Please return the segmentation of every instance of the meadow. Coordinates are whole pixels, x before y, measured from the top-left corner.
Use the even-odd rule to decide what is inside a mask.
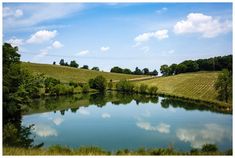
[[[105,77],[108,81],[112,79],[115,83],[115,80],[132,79],[144,77],[147,77],[143,75],[132,75],[126,74],[112,73],[99,71],[91,70],[76,68],[69,67],[56,65],[44,64],[28,63],[22,62],[22,66],[27,69],[31,72],[35,74],[36,73],[42,73],[46,75],[44,76],[51,77],[58,79],[62,82],[65,83],[69,83],[70,81],[75,82],[82,82],[80,83],[88,82],[89,79],[94,78],[99,75],[101,75]]]

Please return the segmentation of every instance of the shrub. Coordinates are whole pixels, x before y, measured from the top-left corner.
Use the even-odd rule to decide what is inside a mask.
[[[72,81],[71,82],[70,80],[69,85],[74,87],[74,88],[78,87],[78,83],[76,83]]]
[[[104,77],[100,75],[100,76],[95,77],[97,78],[91,79],[89,80],[89,84],[90,88],[96,89],[102,92],[105,91],[107,85],[107,81]]]
[[[204,144],[202,147],[201,151],[204,152],[216,152],[218,149],[216,145],[214,144]]]
[[[123,92],[134,92],[134,85],[131,83],[125,80],[120,80],[122,81],[119,81],[116,85],[117,90]]]
[[[158,88],[159,87],[153,86],[148,89],[149,94],[153,95],[156,94],[157,94]]]
[[[110,80],[110,82],[108,84],[108,89],[111,90],[113,86],[112,80]]]
[[[82,88],[82,93],[88,93],[90,88],[89,85],[90,84],[84,84]]]
[[[51,91],[51,95],[62,95],[69,94],[73,94],[74,90],[75,89],[71,86],[63,85],[64,84],[59,84],[55,86],[54,86]]]
[[[52,89],[52,87],[53,87],[58,84],[60,84],[60,80],[54,79],[56,78],[48,77],[44,80],[45,89],[45,93],[50,93]]]
[[[139,92],[143,94],[147,93],[148,86],[145,84],[141,84],[139,88]]]

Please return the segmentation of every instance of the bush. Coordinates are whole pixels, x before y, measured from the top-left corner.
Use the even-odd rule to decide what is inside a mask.
[[[108,88],[110,91],[113,87],[113,84],[111,79],[110,82],[108,84]]]
[[[71,82],[70,80],[69,85],[74,87],[74,88],[78,87],[78,83],[76,83],[72,81]]]
[[[139,93],[146,94],[147,92],[148,86],[145,84],[141,84],[139,88]]]
[[[91,79],[89,80],[89,84],[90,88],[96,89],[102,92],[106,90],[107,85],[107,81],[104,77],[100,75],[100,76],[95,77],[97,78]]]
[[[55,79],[51,77],[47,77],[44,81],[45,89],[45,93],[51,93],[52,87],[53,87],[58,84],[60,84],[60,80]]]
[[[50,94],[53,95],[62,95],[69,94],[73,94],[74,90],[75,89],[71,86],[63,85],[64,84],[59,84],[55,86],[52,88],[52,89]]]
[[[90,84],[84,84],[82,88],[82,93],[88,93],[90,88],[89,85]]]
[[[159,87],[153,86],[148,89],[149,94],[153,95],[156,94],[157,94],[158,88]]]
[[[204,146],[203,144],[201,151],[204,152],[216,152],[218,149],[216,145],[214,144],[205,144]]]
[[[131,83],[125,80],[123,80],[119,81],[116,85],[116,89],[119,91],[124,92],[134,92],[134,85]]]

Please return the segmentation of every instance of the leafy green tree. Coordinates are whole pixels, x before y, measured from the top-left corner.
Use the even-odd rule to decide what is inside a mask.
[[[151,73],[150,71],[150,75],[154,76],[158,76],[158,72],[155,68]]]
[[[136,75],[142,75],[143,74],[141,70],[137,67],[136,67],[134,72],[132,72]]]
[[[177,64],[173,64],[169,67],[170,69],[170,73],[168,74],[172,75],[175,75],[176,73]]]
[[[87,65],[82,65],[84,66],[80,68],[82,69],[89,69],[89,66]]]
[[[178,64],[176,68],[175,74],[178,74],[186,72],[187,67],[185,66],[187,65],[182,64]]]
[[[149,73],[150,73],[148,68],[144,68],[142,71],[144,75],[149,75]]]
[[[56,62],[54,60],[53,65],[56,65]]]
[[[52,90],[54,86],[57,86],[55,85],[60,84],[60,80],[54,79],[56,78],[48,77],[44,80],[45,89],[45,93],[51,93]]]
[[[59,63],[59,64],[63,66],[64,65],[65,65],[64,59],[61,59]]]
[[[134,85],[130,82],[126,80],[123,80],[119,81],[116,85],[116,87],[117,91],[126,92],[134,92]]]
[[[91,70],[99,71],[99,67],[93,67]]]
[[[227,103],[229,99],[230,101],[232,97],[232,73],[230,72],[226,69],[224,69],[220,75],[219,75],[217,80],[215,84],[215,88],[218,92],[219,93],[218,98],[218,99],[223,101],[224,99]]]
[[[110,72],[119,73],[123,73],[123,69],[117,66],[113,67],[110,71]]]
[[[107,80],[102,76],[100,75],[94,78],[95,79],[90,79],[89,82],[89,86],[94,89],[96,89],[102,92],[104,92],[106,90],[107,84]]]
[[[123,68],[123,73],[126,74],[132,74],[132,71],[130,69],[126,68],[124,70]]]
[[[168,65],[164,64],[166,65],[162,65],[160,68],[160,70],[163,76],[168,76],[170,72],[170,67],[169,69]]]
[[[78,68],[79,67],[79,63],[78,65],[75,60],[74,60],[70,62],[70,67],[73,67]]]

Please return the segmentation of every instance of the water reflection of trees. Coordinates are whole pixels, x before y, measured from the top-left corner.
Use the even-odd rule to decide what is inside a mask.
[[[164,108],[169,108],[170,106],[176,108],[178,107],[183,108],[186,110],[192,110],[209,111],[221,113],[229,113],[227,112],[215,105],[207,103],[201,102],[192,101],[180,99],[178,98],[173,98],[167,97],[169,98],[165,98],[161,100],[161,106]]]

